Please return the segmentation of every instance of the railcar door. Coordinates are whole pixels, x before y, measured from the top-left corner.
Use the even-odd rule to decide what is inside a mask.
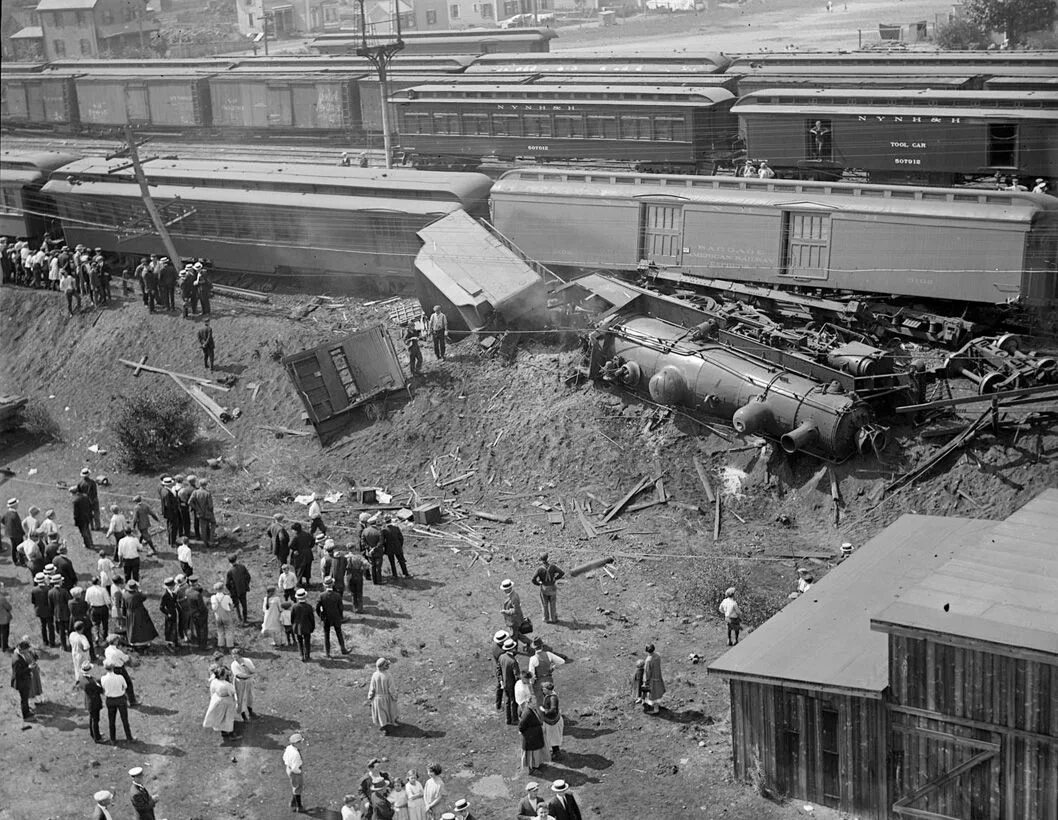
[[[783,246],[784,258],[782,268],[782,275],[799,278],[827,279],[829,263],[830,217],[827,213],[789,211],[784,213],[783,224],[784,237]]]
[[[679,265],[682,259],[683,239],[683,227],[682,206],[678,204],[644,203],[642,207],[641,226],[640,259],[666,266]]]

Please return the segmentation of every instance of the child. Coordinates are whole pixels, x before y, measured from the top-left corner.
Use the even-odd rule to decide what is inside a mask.
[[[286,638],[286,642],[287,646],[294,646],[294,636],[293,636],[291,615],[293,606],[292,602],[288,600],[284,600],[280,606],[280,623],[283,628]]]
[[[97,574],[99,578],[99,584],[105,589],[109,589],[113,577],[114,569],[114,563],[106,554],[105,550],[99,550],[99,559],[97,562]]]
[[[644,678],[645,660],[641,659],[636,661],[636,668],[632,680],[632,693],[635,699],[636,704],[644,703],[645,697],[647,693],[647,687],[644,686]]]
[[[120,539],[124,536],[127,525],[125,516],[121,514],[117,505],[111,505],[110,512],[112,513],[108,529],[106,533],[107,537],[113,536],[115,543],[115,554]]]
[[[188,536],[181,536],[177,552],[177,558],[184,576],[190,577],[194,574],[191,562],[192,554]]]
[[[278,587],[282,590],[285,601],[293,601],[295,597],[295,593],[298,581],[298,577],[289,563],[282,566],[282,572],[278,579]]]

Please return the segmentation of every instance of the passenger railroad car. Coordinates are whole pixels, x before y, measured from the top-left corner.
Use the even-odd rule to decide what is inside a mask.
[[[488,155],[505,160],[521,157],[536,157],[546,161],[598,160],[694,169],[707,168],[732,157],[736,131],[731,109],[735,96],[725,89],[666,86],[540,85],[514,86],[508,85],[425,85],[395,93],[390,99],[398,104],[402,149],[418,157],[465,157],[474,160]]]
[[[402,33],[403,48],[400,53],[415,55],[476,55],[500,52],[531,53],[549,52],[550,41],[558,35],[550,28],[518,28],[514,29],[483,29],[416,31]],[[311,47],[323,54],[343,55],[356,53],[363,43],[362,36],[352,30],[319,35],[310,43]]]
[[[485,211],[491,179],[475,174],[432,174],[402,169],[390,170],[209,161],[160,161],[148,163],[152,191],[180,253],[211,258],[218,270],[330,278],[338,289],[364,284],[391,291],[407,287],[419,243],[415,233],[436,219],[461,208],[480,215]],[[139,254],[165,252],[145,216],[138,186],[129,170],[120,162],[85,158],[56,170],[43,190],[55,200],[69,242],[101,247],[114,252]]]
[[[66,154],[49,152],[34,153],[10,151],[4,151],[0,156],[0,235],[11,237],[25,237],[36,243],[45,233],[61,235],[53,205],[46,197],[42,197],[39,193],[52,171],[73,161],[74,157]]]
[[[898,52],[890,53],[868,52],[837,53],[831,52],[790,52],[744,55],[734,59],[728,69],[732,73],[747,74],[757,72],[791,74],[881,74],[890,75],[900,73],[924,75],[930,73],[946,76],[973,74],[1028,76],[1032,75],[1055,76],[1058,72],[1058,53],[1051,51],[1035,52]]]
[[[673,176],[524,169],[506,173],[492,186],[492,223],[526,255],[553,269],[603,269],[634,272],[643,261],[698,277],[998,305],[1019,297],[1033,304],[1054,304],[1058,291],[1058,199],[1039,194],[715,177]]]
[[[1058,92],[927,91],[767,89],[742,97],[732,109],[739,117],[742,134],[752,158],[766,158],[777,171],[839,174],[846,169],[861,169],[877,182],[902,181],[930,184],[951,184],[967,177],[1001,174],[1051,178],[1058,175]]]
[[[467,75],[486,74],[491,77],[507,73],[536,73],[563,78],[579,75],[595,76],[600,75],[612,76],[615,82],[624,82],[625,77],[637,74],[691,77],[722,73],[731,61],[721,53],[703,53],[695,54],[647,51],[630,53],[618,53],[602,51],[587,52],[557,52],[529,55],[508,53],[483,55],[475,59],[466,71]]]

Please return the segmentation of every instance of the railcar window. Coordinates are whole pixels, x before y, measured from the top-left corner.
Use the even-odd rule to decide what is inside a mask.
[[[587,136],[592,139],[617,139],[617,122],[616,117],[609,117],[588,115],[587,118]]]
[[[655,137],[657,141],[682,141],[686,139],[685,132],[685,121],[681,118],[667,117],[659,116],[654,118]]]
[[[526,114],[524,118],[525,136],[530,137],[551,137],[553,130],[551,119],[549,115]]]
[[[988,165],[995,167],[1012,167],[1016,165],[1016,153],[1018,134],[1018,125],[1012,124],[993,123],[988,125],[988,142],[987,147]]]
[[[584,135],[584,121],[582,116],[556,115],[554,120],[555,128],[555,136],[561,138],[582,138]]]
[[[434,133],[439,134],[444,134],[459,135],[459,119],[457,114],[453,113],[436,113],[432,115],[433,123]]]
[[[622,139],[648,141],[651,139],[651,127],[649,117],[643,116],[636,116],[622,115],[620,122],[621,126],[621,135]]]
[[[495,136],[521,136],[522,128],[520,118],[516,115],[507,115],[493,114],[493,132]]]
[[[487,135],[490,133],[489,128],[489,120],[488,115],[482,114],[462,114],[462,121],[463,133],[470,135]]]

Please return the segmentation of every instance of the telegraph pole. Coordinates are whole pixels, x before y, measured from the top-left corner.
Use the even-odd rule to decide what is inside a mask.
[[[125,126],[126,146],[118,151],[106,157],[107,160],[122,157],[128,157],[140,190],[143,202],[155,230],[160,237],[174,266],[179,271],[182,267],[180,257],[168,231],[166,223],[153,200],[138,152],[138,146],[144,143],[137,143],[131,126]]]
[[[362,44],[356,51],[358,56],[366,57],[376,69],[379,80],[382,109],[382,121],[385,161],[386,169],[392,168],[392,140],[389,119],[388,85],[387,70],[392,58],[405,47],[401,35],[399,0],[394,0],[394,11],[396,36],[395,40],[389,40],[388,36],[381,38],[372,38],[374,42],[369,41],[365,10],[366,0],[358,0],[360,8],[360,17]]]

